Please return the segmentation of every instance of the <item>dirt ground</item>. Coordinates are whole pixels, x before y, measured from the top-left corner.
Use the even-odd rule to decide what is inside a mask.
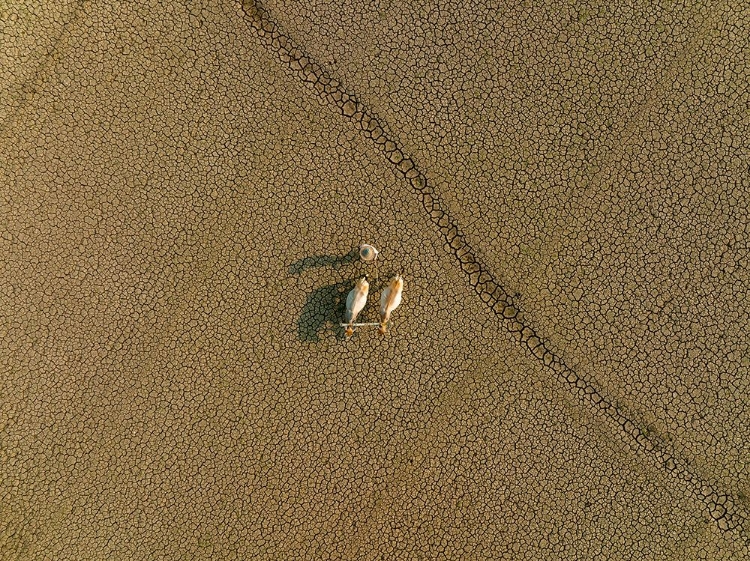
[[[0,493],[0,559],[244,559],[591,559],[718,560],[750,557],[750,214],[748,51],[750,9],[739,2],[672,3],[668,0],[617,7],[605,2],[345,2],[91,2],[0,2]],[[372,287],[362,321],[377,321],[377,301],[388,279],[399,272],[405,279],[404,297],[385,336],[363,327],[348,341],[339,326],[347,292],[367,273]],[[377,270],[354,257],[362,241],[381,249]]]

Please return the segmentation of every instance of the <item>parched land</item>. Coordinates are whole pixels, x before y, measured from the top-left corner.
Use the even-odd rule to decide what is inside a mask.
[[[186,2],[0,2],[0,559],[67,559],[742,559],[750,556],[750,221],[748,46],[750,10],[738,2],[644,3],[627,7],[601,3],[371,2]],[[404,297],[384,337],[366,327],[347,340],[340,325],[347,293],[367,273],[372,289],[360,321],[377,322],[377,300],[391,275],[404,275]],[[362,241],[379,248],[378,269],[355,258]]]

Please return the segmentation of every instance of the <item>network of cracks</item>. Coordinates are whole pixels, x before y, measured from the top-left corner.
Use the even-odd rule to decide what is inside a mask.
[[[598,388],[565,364],[526,320],[514,299],[499,283],[485,265],[479,260],[456,221],[448,213],[445,206],[425,175],[394,138],[388,133],[386,124],[374,115],[350,92],[283,33],[265,10],[255,1],[243,0],[243,9],[251,29],[256,33],[263,45],[273,51],[277,58],[325,102],[335,107],[344,118],[348,119],[383,152],[388,163],[396,169],[418,198],[443,238],[446,250],[453,255],[457,263],[478,296],[492,311],[520,344],[570,388],[581,401],[615,423],[631,446],[684,483],[687,489],[705,504],[710,516],[721,530],[737,533],[746,545],[750,546],[750,539],[745,528],[746,518],[741,507],[734,498],[700,476],[691,465],[670,452],[667,445],[633,420],[614,401],[603,394]]]

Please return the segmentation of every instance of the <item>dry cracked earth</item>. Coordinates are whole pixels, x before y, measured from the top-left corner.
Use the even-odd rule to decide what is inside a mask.
[[[457,2],[205,1],[136,3],[0,1],[0,559],[151,559],[746,559],[750,554],[750,209],[748,65],[750,8],[743,2]],[[348,341],[339,325],[346,293],[364,273],[371,274],[372,297],[362,319],[376,319],[375,301],[390,275],[405,275],[404,299],[386,336],[362,328]],[[364,240],[382,250],[377,275],[351,253]]]

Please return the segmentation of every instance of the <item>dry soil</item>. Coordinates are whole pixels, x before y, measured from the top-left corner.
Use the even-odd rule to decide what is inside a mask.
[[[345,559],[743,559],[750,555],[750,339],[749,7],[741,2],[563,2],[345,1],[49,2],[0,1],[0,559]],[[373,286],[363,320],[376,320],[376,300],[390,275],[405,277],[404,299],[385,337],[363,327],[348,341],[339,325],[347,292],[364,273]],[[378,269],[359,262],[352,251],[363,241],[381,249]]]

